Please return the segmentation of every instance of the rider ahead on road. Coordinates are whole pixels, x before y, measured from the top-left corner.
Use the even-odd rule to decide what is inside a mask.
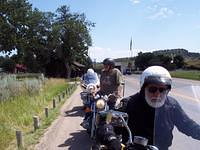
[[[122,82],[122,75],[119,69],[115,68],[115,64],[114,60],[110,58],[105,58],[103,62],[104,67],[101,72],[100,81],[100,90],[99,92],[103,95],[115,94],[117,96],[121,96],[122,88],[121,86]],[[116,99],[113,100],[108,102],[108,106],[109,105],[111,109],[114,108],[116,101]]]
[[[91,68],[89,68],[86,73],[82,76],[81,81],[82,83],[87,85],[92,83],[98,85],[99,85],[99,79],[97,73]]]

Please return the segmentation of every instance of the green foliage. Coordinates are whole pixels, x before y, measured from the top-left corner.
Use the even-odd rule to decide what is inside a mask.
[[[88,60],[88,47],[91,46],[91,38],[89,34],[90,27],[94,27],[94,24],[86,20],[86,18],[84,14],[80,14],[76,13],[74,14],[70,13],[70,8],[67,6],[61,6],[61,7],[57,9],[57,16],[52,26],[53,31],[55,38],[55,46],[53,47],[57,47],[55,50],[56,55],[63,63],[65,67],[68,71],[67,74],[68,72],[67,78],[68,76],[69,78],[72,67],[73,62],[78,60],[79,62],[84,63]]]
[[[184,58],[182,56],[178,55],[174,57],[174,63],[176,64],[177,68],[182,68],[184,65]]]
[[[51,61],[57,60],[62,63],[65,68],[62,69],[67,71],[69,77],[72,67],[72,63],[75,61],[85,64],[85,62],[89,63],[88,48],[92,43],[92,41],[89,32],[92,26],[94,28],[94,24],[87,20],[85,14],[73,13],[70,12],[70,6],[60,6],[55,13],[49,12],[42,12],[37,9],[32,10],[31,4],[26,0],[15,0],[13,1],[2,1],[0,7],[1,11],[0,22],[0,28],[3,30],[0,30],[0,51],[5,52],[10,52],[15,49],[17,51],[17,55],[16,55],[11,58],[17,63],[24,64],[27,68],[29,72],[45,72],[47,68],[47,65],[51,63]],[[58,63],[56,67],[58,67]]]
[[[0,19],[0,42],[1,48],[0,46],[0,51],[9,52],[11,52],[11,50],[15,49],[18,42],[19,38],[21,39],[23,35],[23,31],[27,30],[26,22],[28,19],[28,15],[27,15],[31,10],[31,5],[26,1],[28,0],[11,0],[7,1],[3,0],[5,1],[1,1],[0,8],[1,12]]]
[[[182,68],[184,65],[184,58],[182,56],[178,55],[174,56],[173,58],[168,55],[164,55],[160,53],[149,53],[151,52],[147,53],[143,53],[141,51],[135,59],[135,64],[136,68],[140,68],[138,69],[143,70],[148,67],[154,65],[160,65],[170,70],[172,70],[178,68]]]
[[[174,71],[171,71],[170,73],[173,77],[182,78],[188,79],[199,80],[200,82],[200,71],[194,70],[178,70]]]

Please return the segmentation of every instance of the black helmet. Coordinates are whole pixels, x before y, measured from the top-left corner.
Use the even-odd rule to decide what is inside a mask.
[[[107,58],[103,60],[103,64],[106,65],[110,65],[111,67],[115,67],[115,61],[114,60],[110,58]]]

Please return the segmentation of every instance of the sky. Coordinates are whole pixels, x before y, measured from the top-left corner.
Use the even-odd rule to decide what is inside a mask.
[[[89,55],[93,61],[101,62],[103,59],[108,57],[113,58],[117,58],[137,56],[138,52],[151,52],[157,50],[183,48],[191,52],[196,52],[200,53],[200,0],[28,0],[32,5],[42,11],[48,11],[55,12],[57,8],[63,5],[66,5],[70,7],[71,13],[84,13],[89,21],[95,23],[95,27],[90,30],[92,41],[92,45],[89,49]],[[131,38],[132,40],[132,49],[130,49]]]

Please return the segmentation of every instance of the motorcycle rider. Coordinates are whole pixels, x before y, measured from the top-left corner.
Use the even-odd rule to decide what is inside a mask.
[[[172,144],[173,136],[172,131],[176,125],[177,129],[188,136],[190,136],[195,139],[200,140],[200,125],[191,119],[184,111],[176,100],[168,95],[171,89],[172,85],[172,81],[171,76],[168,71],[164,68],[160,66],[151,66],[144,70],[140,77],[140,91],[137,93],[122,100],[124,104],[121,111],[128,113],[129,117],[128,121],[128,125],[132,133],[136,136],[140,136],[144,137],[148,139],[148,144],[155,145],[161,150],[168,150],[168,147]],[[125,144],[128,139],[128,134],[126,130],[124,130],[122,139]],[[105,138],[106,133],[99,133],[98,137],[101,137],[101,140]],[[110,146],[109,140],[107,140],[107,146],[112,147],[112,142]],[[104,124],[104,128],[109,125]],[[117,139],[113,143],[116,145]],[[119,146],[116,150],[121,148]]]
[[[107,58],[103,60],[103,65],[104,67],[101,72],[100,81],[100,89],[99,93],[103,95],[105,95],[114,94],[116,97],[112,97],[112,99],[109,99],[108,103],[109,109],[115,109],[115,106],[117,101],[117,96],[121,97],[122,95],[122,74],[119,69],[115,68],[115,62],[114,60],[110,58]],[[105,121],[99,121],[99,124],[97,128],[96,135],[97,139],[99,140],[101,144],[103,144],[107,146],[108,150],[117,150],[121,148],[121,144],[119,140],[116,136],[114,132],[114,128],[109,124]]]
[[[91,83],[96,85],[96,88],[99,88],[100,83],[99,78],[96,72],[91,68],[90,68],[86,71],[88,72],[84,74],[81,79],[81,84],[84,84],[82,85],[87,86],[88,84],[92,84]],[[84,128],[87,129],[89,127],[89,123],[88,123],[87,119],[90,115],[90,112],[87,112],[87,106],[84,106],[83,110],[85,111],[85,115],[83,121],[80,125]],[[86,98],[85,99],[89,98],[87,97],[85,97],[81,96],[82,99]],[[88,105],[90,105],[90,101],[87,102],[89,102]]]
[[[160,66],[151,66],[144,70],[140,78],[140,91],[137,93],[123,100],[128,103],[126,103],[125,112],[127,112],[129,116],[128,126],[134,135],[143,136],[149,140],[148,144],[155,145],[161,150],[168,150],[168,148],[172,143],[173,138],[172,131],[176,125],[177,129],[188,136],[190,136],[195,139],[200,140],[200,125],[191,119],[189,117],[184,111],[176,100],[168,95],[171,89],[172,85],[172,81],[170,73],[164,68]],[[123,136],[124,143],[127,139],[126,132]]]
[[[100,81],[100,89],[99,93],[103,95],[115,94],[115,95],[120,97],[122,94],[122,85],[121,87],[122,81],[122,74],[119,69],[115,68],[115,62],[114,60],[110,58],[107,58],[103,60],[103,65],[104,67],[101,72]],[[110,109],[114,109],[117,100],[118,99],[114,98],[110,100],[109,99],[108,104]]]
[[[91,68],[89,68],[86,73],[82,76],[81,81],[81,83],[87,85],[91,83],[93,83],[97,85],[98,87],[100,83],[99,80],[97,73]]]

